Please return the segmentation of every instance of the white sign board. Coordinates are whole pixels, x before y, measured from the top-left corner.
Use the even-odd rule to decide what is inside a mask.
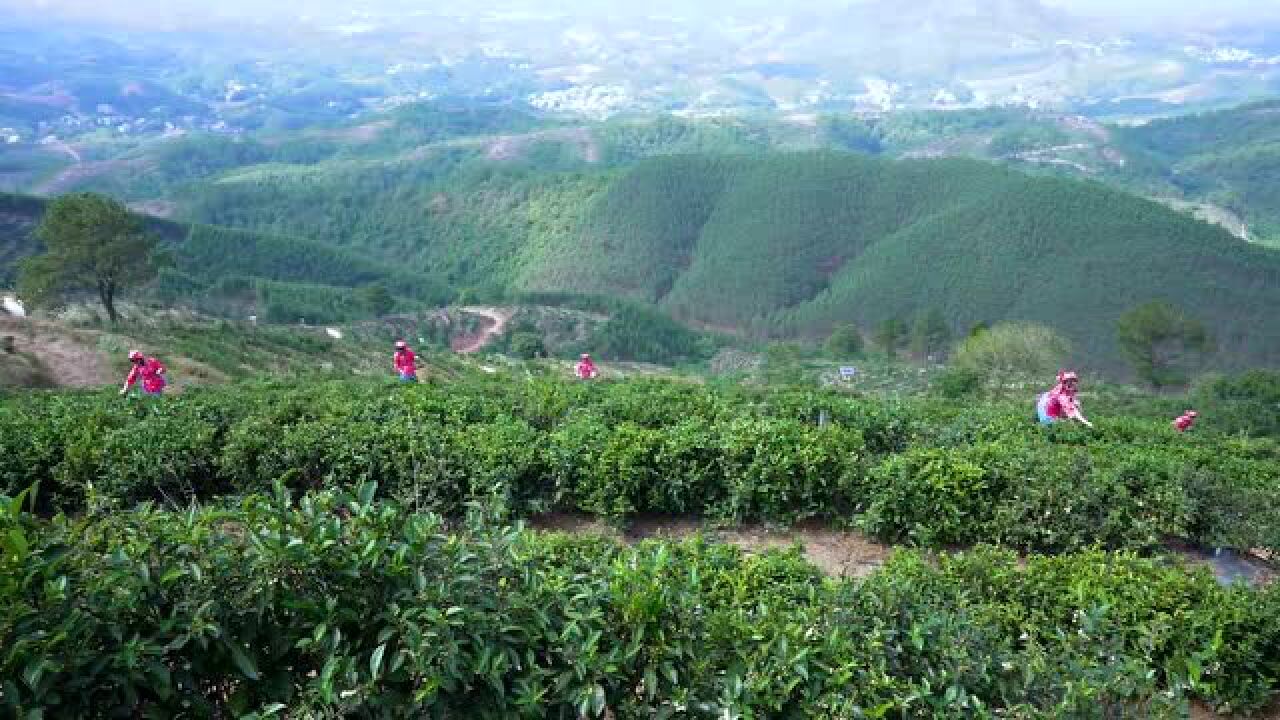
[[[841,378],[845,380],[852,380],[858,373],[857,367],[846,366],[842,366],[839,370]]]

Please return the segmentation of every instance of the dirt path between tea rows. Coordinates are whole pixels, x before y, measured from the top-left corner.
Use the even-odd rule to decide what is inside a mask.
[[[894,548],[873,541],[858,533],[827,528],[817,523],[803,523],[793,528],[771,528],[763,526],[743,526],[732,528],[708,527],[691,518],[646,516],[632,520],[625,529],[618,529],[595,517],[568,513],[550,513],[532,517],[529,525],[535,529],[580,534],[597,534],[631,544],[648,539],[680,540],[702,532],[708,539],[734,545],[748,552],[759,552],[775,549],[785,549],[797,544],[802,545],[805,558],[832,577],[865,577],[887,561]]]

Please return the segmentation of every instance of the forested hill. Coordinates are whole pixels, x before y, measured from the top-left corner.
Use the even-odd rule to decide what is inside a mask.
[[[1156,297],[1172,301],[1208,324],[1217,336],[1224,364],[1280,364],[1280,253],[1240,242],[1226,232],[1151,202],[1095,184],[1029,175],[969,160],[886,160],[837,153],[808,153],[745,158],[671,157],[646,160],[611,184],[590,210],[581,231],[525,268],[519,282],[525,289],[624,294],[660,304],[682,319],[723,327],[745,328],[778,336],[822,336],[837,324],[853,321],[868,329],[883,320],[937,308],[959,332],[977,323],[1013,318],[1041,321],[1061,329],[1075,342],[1081,357],[1096,365],[1115,366],[1114,321],[1127,309]]]
[[[259,314],[270,320],[294,322],[301,318],[314,322],[335,322],[356,319],[392,309],[396,304],[443,303],[448,297],[444,287],[427,278],[351,251],[319,241],[147,218],[143,222],[148,232],[162,241],[168,259],[155,282],[142,293],[148,298],[167,304],[185,305],[220,314]],[[42,198],[0,193],[0,286],[13,284],[18,260],[41,249],[34,235],[47,201]],[[382,308],[364,307],[362,288],[384,287],[387,297]]]
[[[964,159],[893,159],[836,152],[772,153],[753,155],[676,155],[643,159],[624,167],[541,169],[522,163],[503,166],[451,154],[389,164],[371,162],[276,173],[244,172],[186,186],[178,197],[179,217],[236,228],[168,224],[182,230],[170,245],[177,261],[154,290],[175,302],[202,303],[207,311],[246,310],[277,320],[343,321],[378,311],[358,305],[360,288],[387,286],[400,306],[527,293],[621,296],[649,302],[690,323],[778,338],[824,338],[837,324],[854,323],[869,331],[885,320],[939,309],[957,334],[979,323],[1021,318],[1055,326],[1074,342],[1080,361],[1093,369],[1119,370],[1114,321],[1126,310],[1153,299],[1166,299],[1206,324],[1219,342],[1216,362],[1226,367],[1280,364],[1280,252],[1237,240],[1226,231],[1150,201],[1094,183],[1025,174],[1005,166]],[[32,243],[20,238],[0,243],[0,270]],[[8,217],[33,216],[32,200],[8,196]]]
[[[1216,112],[1171,118],[1116,131],[1117,140],[1130,160],[1128,172],[1130,177],[1158,187],[1161,183],[1171,186],[1185,197],[1213,202],[1237,214],[1248,226],[1251,239],[1280,243],[1280,150],[1280,99],[1272,99]]]

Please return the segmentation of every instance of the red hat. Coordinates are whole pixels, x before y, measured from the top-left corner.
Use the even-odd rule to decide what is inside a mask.
[[[128,356],[130,361],[135,361],[142,360],[144,356],[140,351],[136,350],[131,350]]]

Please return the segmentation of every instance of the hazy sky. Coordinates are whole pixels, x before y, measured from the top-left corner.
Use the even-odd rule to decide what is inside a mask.
[[[636,3],[632,0],[353,0],[305,0],[301,2],[274,0],[0,0],[0,18],[7,11],[24,11],[23,15],[62,15],[87,20],[129,20],[130,24],[146,26],[149,19],[163,24],[177,20],[192,21],[207,18],[291,19],[305,13],[328,15],[343,13],[351,6],[363,7],[427,9],[446,5],[455,8],[469,8],[478,12],[499,7],[564,8],[580,14],[614,15],[619,11],[651,7],[654,3]],[[1111,19],[1124,19],[1127,26],[1154,30],[1175,25],[1183,27],[1199,22],[1216,23],[1262,18],[1280,18],[1280,0],[1041,0],[1046,4],[1069,10],[1075,14]],[[801,10],[847,4],[858,0],[774,0],[661,0],[664,8],[734,9],[744,12],[773,12],[791,5]],[[899,0],[905,4],[939,0]]]

